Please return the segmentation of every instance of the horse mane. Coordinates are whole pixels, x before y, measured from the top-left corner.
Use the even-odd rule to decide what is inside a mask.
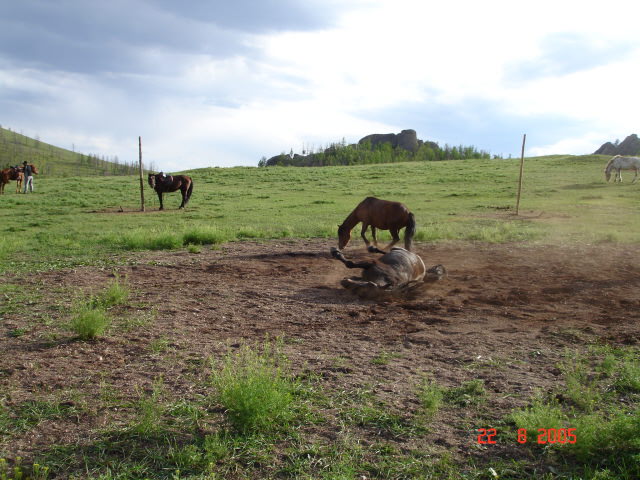
[[[620,155],[616,155],[610,159],[605,168],[605,171],[608,171],[611,167],[614,161],[615,160],[620,157],[621,157]]]

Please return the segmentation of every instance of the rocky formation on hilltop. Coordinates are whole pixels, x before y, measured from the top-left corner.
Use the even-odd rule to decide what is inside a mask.
[[[611,142],[607,142],[594,152],[594,154],[609,155],[613,156],[616,155],[632,156],[640,154],[640,140],[636,134],[631,134],[622,142],[618,144],[615,144]]]
[[[364,145],[368,142],[371,148],[376,148],[379,144],[389,143],[392,148],[401,148],[415,153],[419,147],[416,131],[411,129],[406,129],[397,134],[392,133],[388,134],[373,134],[366,136],[359,140],[358,145]]]
[[[267,159],[265,157],[259,162],[259,166],[310,166],[349,165],[392,162],[401,161],[426,161],[468,158],[489,158],[488,152],[478,150],[472,146],[448,146],[440,147],[437,142],[419,140],[415,130],[406,129],[397,134],[371,134],[360,139],[357,144],[335,143],[319,151],[301,155],[292,153],[288,154],[283,153]]]

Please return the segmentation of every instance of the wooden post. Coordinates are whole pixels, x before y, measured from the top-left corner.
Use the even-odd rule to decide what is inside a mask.
[[[144,193],[143,168],[142,159],[141,138],[139,135],[139,177],[140,185],[141,207],[141,212],[145,212]]]
[[[526,138],[526,133],[523,137],[522,147],[520,167],[519,176],[518,188],[517,195],[516,212],[515,211],[516,217],[519,213],[519,207],[521,194],[523,177],[524,155],[525,146]]]

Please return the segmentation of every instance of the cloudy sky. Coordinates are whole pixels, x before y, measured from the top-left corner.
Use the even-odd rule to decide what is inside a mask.
[[[611,0],[604,2],[561,0],[529,2],[508,1],[344,0],[0,0],[0,125],[60,146],[128,161],[137,160],[137,138],[142,135],[144,159],[167,171],[210,166],[256,165],[260,158],[305,148],[319,148],[336,141],[355,142],[364,135],[414,129],[420,139],[452,144],[471,144],[495,154],[519,156],[523,132],[527,134],[527,155],[590,153],[606,141],[640,132],[640,2]]]

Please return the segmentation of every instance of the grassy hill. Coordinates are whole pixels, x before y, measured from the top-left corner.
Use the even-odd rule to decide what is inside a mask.
[[[116,157],[108,159],[71,151],[42,142],[39,138],[34,139],[10,130],[0,127],[0,168],[5,168],[12,165],[22,164],[25,160],[36,165],[42,175],[64,177],[72,176],[119,175],[134,174],[137,170],[137,165],[128,165],[120,163]]]

